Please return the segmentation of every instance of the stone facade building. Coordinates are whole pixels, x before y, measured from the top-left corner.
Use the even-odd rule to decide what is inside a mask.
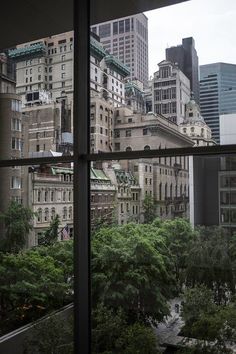
[[[22,122],[21,101],[20,96],[15,93],[15,82],[12,78],[8,76],[7,65],[7,58],[5,54],[0,54],[0,107],[1,127],[0,132],[1,148],[1,158],[6,159],[19,159],[22,155]],[[1,172],[0,189],[1,200],[0,207],[1,212],[5,211],[10,201],[15,200],[21,203],[22,197],[22,174],[23,168],[19,167],[10,167],[8,168],[3,168]]]
[[[178,215],[188,217],[189,213],[189,162],[188,157],[180,157],[172,157],[134,160],[122,162],[123,168],[133,173],[137,180],[140,190],[141,207],[140,216],[143,212],[142,207],[142,203],[147,195],[153,197],[156,205],[156,214],[161,217],[168,218]],[[115,151],[146,150],[164,148],[172,148],[193,146],[194,142],[187,136],[179,132],[179,127],[162,116],[154,114],[134,114],[128,109],[124,107],[116,110],[114,137]]]
[[[91,30],[98,35],[105,49],[116,57],[127,66],[129,67],[130,71],[129,78],[132,80],[137,79],[146,86],[148,81],[148,18],[142,13],[117,19],[98,24],[99,25],[92,26]]]
[[[67,224],[71,237],[73,233],[73,168],[64,165],[58,166],[42,166],[29,169],[28,180],[29,187],[28,191],[28,205],[32,211],[36,213],[33,224],[33,231],[29,238],[29,246],[37,245],[40,238],[47,229],[57,214],[60,218],[60,230]],[[116,188],[111,181],[102,170],[91,168],[90,176],[91,188],[91,226],[95,227],[100,220],[104,222],[110,223],[114,220],[116,200]],[[60,232],[58,237],[60,240]]]
[[[189,103],[186,106],[186,113],[184,122],[180,124],[179,128],[180,132],[187,135],[195,142],[195,146],[209,146],[214,145],[217,143],[212,139],[212,135],[210,127],[206,124],[203,117],[201,116],[199,107],[197,103],[196,103],[194,99],[191,99]]]
[[[164,60],[158,64],[159,68],[159,71],[155,72],[154,75],[152,87],[153,100],[152,105],[154,113],[162,115],[175,123],[179,124],[184,121],[185,113],[185,105],[189,102],[190,98],[190,81],[180,69],[174,64],[166,60]]]

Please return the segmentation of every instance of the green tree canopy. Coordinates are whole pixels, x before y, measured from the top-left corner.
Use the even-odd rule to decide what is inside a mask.
[[[59,308],[72,301],[72,280],[73,274],[68,275],[69,269],[71,269],[72,259],[72,253],[64,251],[60,247],[52,249],[48,253],[49,247],[36,248],[25,252],[20,252],[17,254],[0,254],[0,309],[1,331],[5,331],[34,320],[46,313]]]
[[[26,245],[27,237],[29,233],[32,228],[32,221],[34,213],[29,209],[18,203],[14,201],[11,201],[8,208],[5,212],[0,214],[0,219],[3,223],[5,230],[5,236],[2,240],[1,245],[1,250],[5,252],[9,252],[16,253],[20,251]]]
[[[149,195],[146,195],[143,201],[142,208],[143,206],[144,219],[144,223],[150,223],[155,219],[156,215],[156,208],[154,200],[154,198]]]
[[[158,233],[158,228],[151,224],[146,225],[140,224],[127,224],[127,225],[101,229],[93,236],[92,245],[92,290],[93,300],[95,304],[102,302],[109,308],[123,308],[128,316],[130,322],[140,321],[144,322],[150,320],[154,322],[162,319],[169,312],[167,304],[167,300],[172,296],[175,285],[173,277],[171,273],[171,264],[170,255],[163,239]]]
[[[188,267],[187,268],[187,273],[186,284],[192,288],[196,285],[203,284],[214,291],[214,301],[219,304],[223,303],[226,304],[230,296],[234,295],[236,283],[235,270],[235,260],[233,257],[236,247],[235,239],[230,240],[228,234],[221,227],[200,227],[198,230],[198,234],[191,246],[187,260]]]
[[[60,219],[59,215],[57,214],[54,219],[50,222],[50,225],[48,229],[47,229],[42,237],[39,241],[41,245],[50,245],[58,241],[58,238]]]

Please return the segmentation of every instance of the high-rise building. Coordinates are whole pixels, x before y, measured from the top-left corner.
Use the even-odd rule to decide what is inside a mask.
[[[212,130],[212,137],[220,144],[220,115],[224,114],[235,113],[236,111],[236,64],[218,63],[214,63],[200,66],[200,104],[201,112],[206,122]]]
[[[182,39],[182,44],[172,47],[166,49],[166,60],[170,61],[175,64],[177,64],[181,71],[187,76],[190,81],[190,86],[192,93],[193,91],[195,101],[199,104],[199,74],[198,57],[197,52],[195,48],[195,43],[194,38],[191,37]]]
[[[153,94],[152,99],[153,103],[152,104],[153,109],[156,114],[162,114],[164,117],[173,122],[179,124],[183,122],[185,117],[185,105],[189,102],[190,98],[190,84],[189,80],[185,75],[179,68],[169,61],[164,60],[158,64],[159,70],[154,75],[152,89]]]
[[[100,40],[106,50],[111,53],[130,68],[130,80],[137,79],[147,86],[148,82],[148,19],[143,13],[135,15],[121,18],[96,25],[92,27],[92,32],[96,33],[100,38]]]
[[[18,159],[22,157],[22,124],[21,101],[20,97],[15,92],[15,82],[8,74],[7,58],[5,54],[1,52],[0,57],[0,108],[1,126],[0,133],[1,145],[0,150],[1,154],[1,158],[8,159]],[[21,203],[22,195],[22,167],[16,167],[14,168],[6,168],[1,171],[0,190],[1,199],[0,206],[0,212],[4,212],[9,204],[10,200],[14,200]]]

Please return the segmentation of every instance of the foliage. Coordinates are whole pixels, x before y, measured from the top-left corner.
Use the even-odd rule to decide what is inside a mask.
[[[60,219],[59,215],[57,214],[53,220],[51,222],[49,227],[45,232],[43,236],[39,241],[41,245],[51,245],[57,242],[58,238]]]
[[[154,198],[149,195],[146,195],[143,201],[142,208],[143,208],[144,218],[144,223],[150,223],[155,219],[156,215],[156,207],[154,202]]]
[[[201,286],[185,290],[182,306],[181,314],[185,322],[187,327],[190,327],[193,323],[197,321],[201,313],[210,314],[215,312],[216,306],[213,301],[213,292],[203,285],[199,285]]]
[[[174,273],[180,290],[185,281],[187,264],[188,264],[188,257],[192,242],[195,236],[194,230],[192,228],[190,224],[187,220],[181,218],[177,218],[173,220],[168,220],[164,221],[161,225],[160,234],[165,238],[167,246],[171,254],[174,267]]]
[[[198,235],[192,243],[187,260],[188,267],[187,268],[186,285],[192,287],[201,284],[203,284],[214,291],[214,301],[218,304],[226,304],[235,292],[236,281],[235,274],[235,259],[231,256],[235,254],[236,246],[235,239],[229,240],[228,236],[222,228],[218,227],[202,227],[198,229]]]
[[[139,224],[127,224],[127,225],[101,229],[93,235],[92,246],[92,260],[91,264],[92,278],[92,292],[93,300],[95,304],[102,302],[109,308],[123,308],[128,318],[128,322],[131,323],[138,321],[145,323],[150,320],[154,323],[164,318],[169,312],[167,301],[173,294],[174,286],[174,279],[171,273],[171,264],[170,255],[162,237],[158,233],[158,229],[154,226],[150,224],[145,225]]]
[[[197,346],[193,348],[193,353],[197,353],[204,349],[206,353],[232,353],[226,345],[231,341],[236,341],[236,303],[229,303],[226,305],[216,305],[213,300],[214,298],[214,292],[208,289],[204,285],[193,289],[189,289],[185,292],[182,310],[182,314],[185,324],[182,333],[186,337],[198,339]]]
[[[115,313],[114,310],[106,308],[103,304],[99,304],[92,314],[92,353],[96,354],[100,353],[105,354],[158,354],[155,334],[151,328],[139,323],[135,323],[132,325],[128,325],[125,316],[124,311],[120,309]]]
[[[72,274],[69,275],[72,259],[72,254],[67,253],[61,249],[61,246],[55,247],[52,246],[52,250],[48,247],[36,248],[28,251],[19,253],[15,255],[11,254],[0,254],[0,309],[1,331],[6,331],[13,328],[22,325],[38,318],[46,313],[59,308],[68,303],[72,300],[72,295],[71,282],[68,278],[72,279]],[[64,270],[64,260],[67,265]]]
[[[65,318],[62,322],[61,318],[58,318],[54,315],[35,324],[30,336],[26,339],[25,343],[25,347],[24,354],[32,354],[30,353],[39,354],[73,354],[73,317]]]
[[[1,249],[4,252],[18,253],[26,244],[27,236],[32,228],[32,220],[34,213],[29,209],[20,204],[15,201],[11,201],[8,208],[5,212],[0,214],[0,220],[3,222],[6,233],[5,238],[2,240]]]

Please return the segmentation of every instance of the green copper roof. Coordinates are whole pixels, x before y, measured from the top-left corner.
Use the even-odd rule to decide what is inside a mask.
[[[127,82],[126,84],[125,82],[125,90],[134,90],[132,89],[139,91],[141,94],[142,92],[142,91],[135,83],[131,82]]]
[[[105,174],[102,170],[91,168],[90,171],[90,178],[94,180],[96,180],[109,181],[110,183],[110,180]]]
[[[107,65],[109,65],[121,75],[124,76],[124,77],[129,75],[130,73],[130,69],[118,59],[112,55],[110,54],[105,57],[105,61]]]
[[[115,172],[116,178],[118,183],[123,183],[133,185],[137,185],[137,182],[135,176],[130,172],[129,172],[122,170],[115,170]]]
[[[35,43],[37,44],[28,45],[30,46],[15,49],[9,50],[8,55],[10,58],[17,59],[22,59],[22,57],[32,56],[41,55],[45,53],[46,51],[46,45],[45,47],[44,43]]]
[[[73,169],[68,167],[69,168],[63,167],[53,167],[51,168],[53,175],[60,174],[73,174]]]
[[[106,51],[98,41],[91,36],[90,39],[90,50],[94,56],[95,55],[98,59],[102,60],[100,59],[104,58],[107,54],[107,52]]]

